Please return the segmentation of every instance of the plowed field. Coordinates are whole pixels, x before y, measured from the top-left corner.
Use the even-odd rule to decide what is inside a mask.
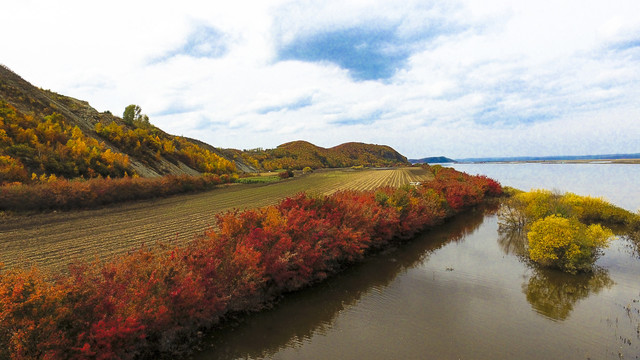
[[[8,267],[36,265],[53,270],[63,270],[69,262],[79,259],[104,258],[116,253],[122,253],[139,247],[143,244],[153,245],[157,242],[176,244],[189,241],[215,223],[215,214],[228,210],[260,207],[275,203],[281,199],[303,191],[318,194],[329,194],[344,189],[369,190],[384,186],[400,186],[412,182],[428,180],[432,174],[421,168],[389,169],[341,170],[318,171],[308,175],[271,184],[237,185],[226,186],[203,193],[176,196],[168,198],[109,206],[101,209],[29,215],[10,215],[0,216],[0,261]]]

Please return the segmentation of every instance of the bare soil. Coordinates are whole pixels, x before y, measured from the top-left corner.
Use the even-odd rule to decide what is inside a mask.
[[[231,210],[261,207],[276,203],[283,198],[302,192],[318,194],[329,194],[343,189],[370,190],[383,186],[398,186],[431,178],[430,172],[421,168],[399,168],[395,169],[337,170],[325,170],[272,184],[238,184],[223,186],[208,192],[175,196],[168,198],[113,205],[99,209],[29,215],[0,215],[0,263],[4,263],[6,267],[25,267],[33,265],[55,271],[64,271],[69,263],[79,260],[105,259],[114,254],[122,253],[138,248],[144,244],[153,246],[159,242],[170,245],[188,242],[215,224],[215,214]]]

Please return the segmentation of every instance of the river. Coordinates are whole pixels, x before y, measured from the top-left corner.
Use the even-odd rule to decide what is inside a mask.
[[[619,206],[635,212],[640,209],[640,181],[640,164],[590,163],[574,164],[548,163],[487,163],[485,164],[453,164],[445,165],[470,174],[483,174],[499,181],[504,185],[527,191],[541,188],[565,192],[569,191],[577,194],[601,197]]]
[[[624,238],[615,239],[597,263],[598,269],[594,274],[573,276],[530,266],[518,256],[522,244],[498,233],[495,207],[483,207],[461,215],[434,230],[428,231],[405,245],[374,256],[327,281],[311,288],[287,295],[273,309],[240,317],[209,336],[195,359],[558,359],[638,359],[640,352],[640,262],[636,246]],[[618,205],[633,210],[640,206],[636,183],[640,169],[639,165],[587,164],[493,164],[457,165],[456,169],[473,174],[481,173],[497,179],[503,184],[523,189],[548,188],[607,198]]]

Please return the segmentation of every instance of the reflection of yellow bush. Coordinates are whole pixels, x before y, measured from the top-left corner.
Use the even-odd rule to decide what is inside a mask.
[[[609,238],[614,235],[610,230],[598,224],[587,226],[581,223],[575,218],[565,218],[555,215],[551,215],[535,221],[532,225],[528,235],[529,255],[532,260],[544,266],[556,267],[571,273],[590,270],[592,265],[602,252],[602,248],[607,247]]]
[[[590,295],[598,293],[602,290],[611,288],[615,283],[609,276],[607,270],[596,268],[592,273],[586,274],[571,275],[556,271],[543,269],[535,269],[528,282],[524,284],[522,288],[527,300],[536,312],[555,320],[566,320],[569,316],[575,305],[579,300],[588,298]]]

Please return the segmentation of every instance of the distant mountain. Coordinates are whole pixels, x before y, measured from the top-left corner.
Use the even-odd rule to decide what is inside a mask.
[[[274,170],[283,168],[300,169],[307,167],[314,168],[333,168],[357,166],[364,166],[383,167],[409,164],[407,159],[389,146],[368,144],[353,142],[343,144],[330,148],[323,148],[305,141],[295,141],[283,144],[274,149],[262,149],[246,150],[242,154],[245,161],[266,170]]]
[[[505,162],[528,161],[560,161],[583,160],[605,160],[628,159],[640,159],[640,153],[636,153],[634,154],[613,154],[591,155],[569,156],[553,156],[537,157],[533,156],[525,157],[497,157],[475,158],[471,158],[457,159],[458,162]]]
[[[438,156],[440,157],[430,157],[419,159],[409,159],[409,162],[413,164],[428,163],[426,164],[437,163],[454,163],[457,161],[443,156]]]

